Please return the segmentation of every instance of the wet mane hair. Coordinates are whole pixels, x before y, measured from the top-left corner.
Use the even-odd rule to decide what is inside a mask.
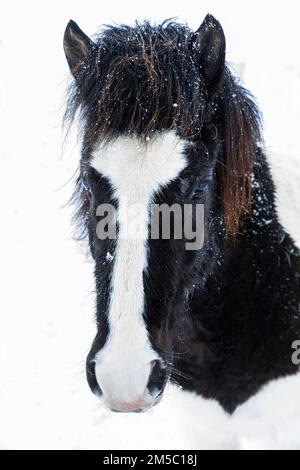
[[[243,217],[251,213],[251,180],[257,147],[262,142],[260,120],[260,114],[250,94],[238,82],[224,63],[219,65],[215,82],[208,87],[201,66],[205,49],[194,40],[195,33],[186,26],[168,20],[154,27],[148,22],[136,23],[134,27],[124,26],[106,26],[92,44],[86,61],[72,70],[75,79],[70,88],[65,121],[71,124],[78,111],[83,139],[83,155],[98,139],[109,140],[120,134],[133,134],[145,137],[150,136],[155,132],[174,128],[182,138],[205,144],[205,138],[219,138],[219,150],[217,170],[227,236],[237,235]],[[88,201],[86,192],[79,175],[73,199],[78,205],[77,222],[84,230],[87,221]]]

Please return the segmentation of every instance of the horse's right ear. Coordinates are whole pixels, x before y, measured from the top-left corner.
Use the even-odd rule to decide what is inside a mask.
[[[88,60],[90,56],[92,50],[96,47],[92,40],[85,34],[73,20],[70,20],[65,30],[63,43],[65,53],[70,69],[72,73],[75,78],[80,74]]]

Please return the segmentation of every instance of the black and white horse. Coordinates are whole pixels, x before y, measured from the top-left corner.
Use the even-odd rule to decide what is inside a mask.
[[[274,201],[274,186],[263,149],[259,112],[251,96],[239,83],[226,66],[224,33],[218,21],[208,14],[197,32],[170,20],[156,27],[146,22],[134,25],[105,27],[94,42],[71,20],[67,26],[64,38],[64,49],[74,80],[65,117],[71,122],[78,113],[82,131],[82,157],[74,197],[78,205],[77,221],[88,237],[94,261],[97,298],[97,333],[87,360],[87,378],[92,391],[103,398],[110,409],[118,411],[139,411],[147,409],[160,400],[168,379],[204,397],[217,400],[230,414],[272,379],[298,373],[299,364],[291,358],[300,338],[300,261],[299,252],[278,221]],[[195,250],[187,250],[185,237],[151,238],[150,223],[153,205],[204,205],[204,245]],[[115,207],[116,237],[101,238],[97,234],[99,219],[98,208],[104,205]],[[128,220],[128,209],[135,206],[139,209]]]

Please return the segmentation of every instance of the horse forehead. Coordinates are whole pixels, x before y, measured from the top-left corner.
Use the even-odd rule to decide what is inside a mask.
[[[90,164],[93,168],[103,175],[109,178],[116,187],[120,189],[139,186],[146,191],[154,190],[159,186],[166,184],[177,177],[187,164],[187,159],[185,150],[187,144],[184,140],[177,136],[174,131],[167,131],[148,138],[144,137],[143,139],[136,136],[121,136],[108,143],[100,143],[96,145],[91,159]]]

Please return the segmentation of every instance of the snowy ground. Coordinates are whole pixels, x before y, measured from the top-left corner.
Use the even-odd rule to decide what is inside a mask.
[[[72,17],[89,34],[95,32],[99,24],[111,22],[132,22],[135,18],[159,20],[175,16],[197,29],[207,11],[211,12],[222,22],[227,38],[229,61],[242,65],[245,84],[255,93],[264,112],[266,127],[266,141],[278,190],[278,207],[282,221],[300,246],[300,146],[298,137],[300,90],[299,32],[297,2],[293,0],[266,2],[255,0],[247,2],[213,0],[197,2],[165,1],[153,0],[148,4],[131,1],[105,6],[97,0],[50,2],[2,0],[0,10],[0,144],[1,182],[0,186],[1,224],[0,266],[1,271],[0,324],[0,448],[9,449],[67,448],[71,449],[104,448],[255,448],[300,447],[300,406],[291,398],[300,396],[300,378],[273,384],[230,418],[215,404],[170,388],[161,404],[146,415],[115,415],[103,409],[89,391],[84,377],[84,360],[95,331],[93,320],[92,266],[79,245],[73,241],[70,224],[70,209],[63,207],[71,192],[72,184],[68,181],[74,173],[78,159],[78,149],[74,138],[70,139],[62,157],[61,117],[63,106],[63,95],[68,74],[62,47],[62,36],[67,21]],[[273,397],[281,404],[274,408]],[[292,434],[285,433],[286,427],[293,429]],[[288,383],[295,392],[290,395]]]

